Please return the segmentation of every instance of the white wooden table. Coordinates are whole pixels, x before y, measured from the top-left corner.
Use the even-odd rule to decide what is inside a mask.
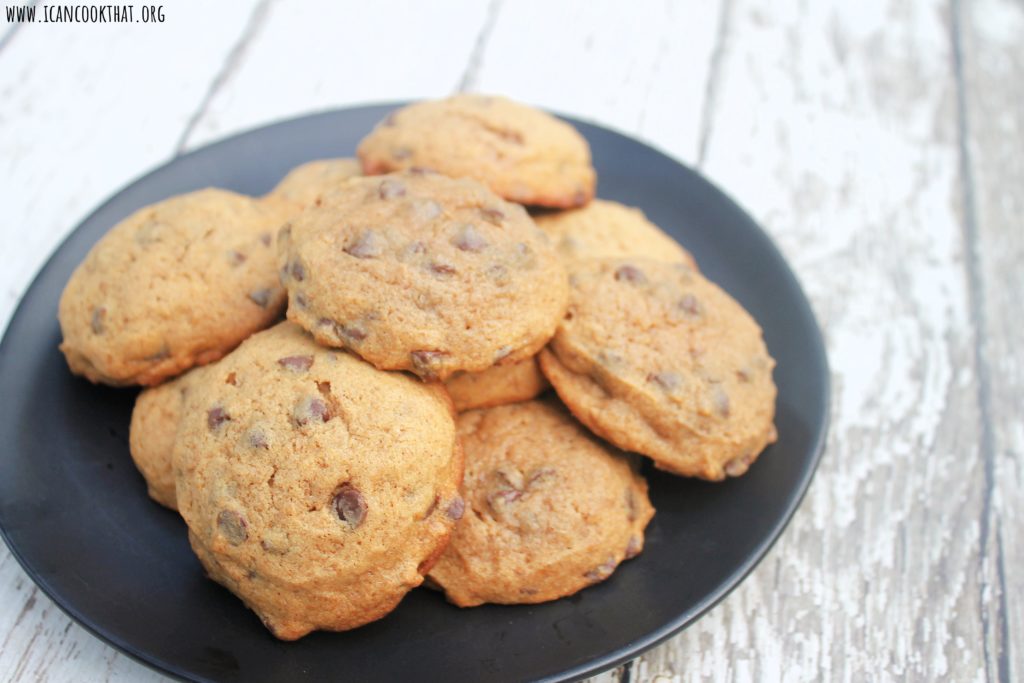
[[[1022,680],[1024,674],[1024,420],[1024,303],[1024,4],[1019,0],[897,0],[622,2],[582,0],[359,2],[165,0],[164,24],[10,24],[0,25],[0,325],[5,325],[37,269],[77,221],[117,188],[176,154],[237,131],[310,111],[372,101],[441,96],[460,89],[495,92],[602,123],[644,139],[705,173],[742,203],[776,239],[803,282],[826,334],[833,376],[833,421],[826,455],[808,496],[780,542],[742,586],[694,627],[601,680],[864,680]],[[0,681],[103,681],[161,679],[77,627],[39,591],[0,545]]]

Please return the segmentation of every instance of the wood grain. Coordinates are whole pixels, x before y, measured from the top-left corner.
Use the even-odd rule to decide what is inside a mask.
[[[1019,680],[1024,670],[1021,647],[1011,636],[1024,630],[1024,589],[1019,572],[1024,563],[1024,473],[1024,432],[1019,411],[1024,395],[1024,366],[1020,351],[1024,346],[1024,269],[1024,202],[1019,191],[1024,185],[1024,57],[1020,43],[1024,32],[1024,6],[1019,2],[986,0],[955,5],[958,66],[961,83],[961,158],[965,183],[964,213],[972,248],[968,255],[979,370],[979,402],[983,411],[981,443],[987,489],[982,513],[980,571],[987,593],[980,604],[989,679]]]
[[[358,102],[442,95],[460,89],[497,92],[619,128],[696,165],[742,203],[777,241],[805,286],[825,331],[833,374],[833,423],[825,461],[793,523],[765,561],[736,592],[689,630],[599,680],[1016,680],[1024,670],[1024,654],[1014,638],[1024,627],[1024,592],[1017,568],[1024,564],[1024,431],[1018,412],[1023,394],[1024,200],[1024,8],[1018,0],[816,2],[733,0],[705,3],[520,0],[379,3],[252,0],[229,5],[188,0],[167,7],[169,22],[160,26],[37,25],[5,28],[0,44],[0,197],[7,218],[0,225],[0,320],[5,324],[31,276],[74,223],[114,189],[177,152],[270,120]],[[5,548],[0,548],[0,681],[162,680],[73,624],[32,585]]]

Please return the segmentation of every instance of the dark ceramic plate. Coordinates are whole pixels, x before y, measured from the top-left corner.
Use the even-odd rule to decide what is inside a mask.
[[[412,591],[393,614],[369,626],[343,634],[317,633],[292,644],[275,641],[238,599],[204,578],[179,517],[151,502],[128,454],[128,425],[135,392],[94,386],[69,374],[58,348],[57,303],[72,270],[109,227],[142,205],[210,185],[252,194],[266,193],[289,168],[312,158],[351,155],[358,140],[393,107],[373,106],[317,114],[244,133],[180,157],[125,188],[87,218],[50,259],[24,297],[0,347],[0,382],[7,407],[0,414],[0,528],[10,549],[34,581],[68,614],[107,642],[152,667],[183,678],[235,681],[328,680],[564,680],[596,673],[634,657],[693,622],[742,581],[780,535],[805,492],[821,454],[827,426],[829,393],[827,366],[821,336],[801,288],[772,242],[742,210],[700,175],[637,141],[591,124],[573,121],[591,144],[602,196],[640,207],[694,253],[704,272],[741,302],[763,326],[768,346],[776,361],[778,439],[744,477],[716,485],[647,471],[656,512],[642,556],[621,566],[611,579],[570,598],[538,606],[486,606],[460,611],[429,590]]]

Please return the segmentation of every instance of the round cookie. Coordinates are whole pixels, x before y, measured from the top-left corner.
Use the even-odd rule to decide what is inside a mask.
[[[284,201],[301,208],[313,205],[317,199],[353,177],[362,176],[361,166],[358,160],[351,158],[336,158],[311,161],[296,167],[287,174],[264,199]]]
[[[696,269],[696,263],[691,254],[653,223],[649,221],[641,210],[608,200],[596,199],[584,207],[560,212],[546,212],[534,216],[537,225],[550,235],[563,257],[568,261],[586,258],[622,257],[636,257],[684,263]]]
[[[596,179],[587,142],[572,126],[534,108],[500,97],[460,94],[442,100],[418,102],[393,112],[360,143],[357,153],[367,175],[414,168],[432,169],[450,176],[475,178],[506,199],[523,204],[563,208],[585,205],[594,196]]]
[[[210,371],[213,375],[189,392],[173,453],[179,511],[188,525],[191,544],[210,577],[238,595],[279,639],[293,640],[313,630],[348,630],[383,617],[421,580],[445,546],[464,505],[459,493],[463,465],[450,402],[441,385],[422,383],[406,374],[381,372],[351,354],[321,347],[297,326],[287,322],[251,337]]]
[[[766,446],[777,438],[773,423],[776,389],[772,379],[773,359],[768,355],[760,327],[743,308],[726,293],[687,266],[640,259],[595,259],[575,262],[571,274],[572,289],[569,309],[550,345],[540,355],[541,368],[575,416],[597,434],[621,448],[651,457],[657,467],[679,474],[713,480],[742,475]]]
[[[430,580],[442,588],[450,601],[464,608],[485,603],[538,603],[566,596],[609,577],[621,561],[636,556],[643,548],[644,529],[654,513],[647,495],[647,482],[631,468],[630,461],[589,434],[555,401],[532,401],[460,414],[457,427],[466,456],[465,497],[469,509],[453,535],[450,544],[430,573]]]
[[[539,395],[550,385],[540,370],[535,356],[512,364],[496,365],[479,372],[465,373],[457,373],[444,382],[457,412],[501,405],[529,400]]]
[[[144,390],[136,397],[130,424],[129,438],[130,454],[137,468],[146,481],[149,496],[158,503],[173,510],[177,510],[174,475],[172,464],[172,451],[186,396],[193,386],[200,383],[215,364],[194,368],[172,380]]]
[[[542,230],[538,229],[521,206],[505,202],[474,180],[456,180],[435,173],[409,173],[354,179],[323,199],[321,205],[299,215],[279,235],[281,275],[289,294],[288,317],[312,333],[321,344],[351,349],[381,369],[410,370],[426,380],[445,379],[458,370],[473,372],[531,357],[549,340],[565,309],[569,289],[564,267]]]
[[[168,199],[139,210],[112,228],[93,248],[72,275],[60,299],[59,320],[64,339],[61,348],[72,371],[98,383],[114,385],[154,385],[191,367],[214,361],[254,332],[272,323],[280,314],[286,298],[277,277],[274,234],[284,220],[280,207],[224,190],[206,189]]]

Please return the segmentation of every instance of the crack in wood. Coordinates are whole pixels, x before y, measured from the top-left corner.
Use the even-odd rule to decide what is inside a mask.
[[[455,91],[460,93],[469,91],[475,88],[483,56],[501,8],[502,0],[491,0],[488,5],[486,16],[476,40],[465,70]]]
[[[698,143],[697,167],[702,168],[705,162],[715,111],[718,83],[721,76],[721,67],[730,28],[733,5],[733,0],[721,0],[718,24],[715,42],[711,55],[705,88],[704,99],[701,113]]]
[[[1001,540],[996,541],[996,575],[998,596],[996,623],[992,624],[986,605],[986,594],[991,591],[985,565],[987,561],[992,532],[992,501],[995,485],[995,452],[991,402],[991,377],[986,339],[985,289],[979,252],[978,220],[969,136],[969,126],[962,49],[962,8],[960,0],[950,0],[950,36],[955,85],[957,142],[959,154],[960,187],[963,204],[963,230],[970,322],[973,329],[974,363],[977,374],[977,398],[980,414],[980,450],[982,458],[984,488],[980,523],[979,573],[980,577],[979,608],[982,623],[984,656],[987,679],[993,681],[993,673],[990,669],[994,653],[997,681],[1009,682],[1009,665],[1006,593]]]
[[[24,24],[23,23],[15,22],[0,39],[0,54],[11,43]],[[38,0],[30,0],[30,2],[24,4],[25,7],[33,7],[37,4]]]
[[[195,112],[191,115],[184,129],[175,146],[174,157],[180,156],[185,150],[189,138],[207,112],[210,104],[218,92],[229,80],[242,61],[250,42],[258,33],[264,23],[270,7],[274,0],[262,0],[253,10],[241,35],[228,54],[221,67],[212,81]]]

